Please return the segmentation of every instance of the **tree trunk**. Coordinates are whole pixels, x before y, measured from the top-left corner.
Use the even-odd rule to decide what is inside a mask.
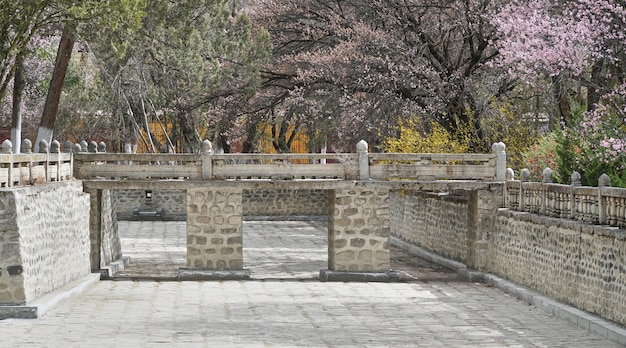
[[[14,82],[12,108],[11,136],[11,140],[13,144],[13,153],[20,153],[22,138],[21,140],[22,117],[22,99],[25,83],[23,74],[24,66],[24,58],[23,54],[19,54],[16,58],[15,65],[16,66],[14,78]]]
[[[570,122],[572,118],[572,115],[568,97],[566,88],[562,82],[561,76],[553,77],[553,91],[555,99],[558,105],[558,109],[561,120],[559,120],[566,123],[566,124]]]
[[[37,152],[40,140],[45,139],[49,144],[52,140],[53,131],[56,118],[63,85],[73,48],[74,42],[74,26],[70,24],[66,24],[63,30],[57,53],[53,75],[49,87],[48,92],[43,111],[41,120],[37,134],[37,138],[34,145]]]

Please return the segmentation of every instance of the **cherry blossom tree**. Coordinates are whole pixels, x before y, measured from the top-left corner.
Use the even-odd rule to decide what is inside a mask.
[[[579,85],[585,88],[584,95],[580,94],[588,110],[593,110],[603,94],[607,93],[624,80],[623,72],[624,56],[623,49],[626,42],[626,9],[622,1],[610,0],[576,0],[572,1],[550,0],[513,0],[508,4],[502,7],[492,21],[498,32],[498,39],[493,42],[499,51],[498,64],[507,67],[511,76],[517,77],[530,84],[535,84],[547,77],[552,84],[562,118],[567,119],[571,118],[568,96],[568,87]]]
[[[283,124],[317,130],[319,135],[342,149],[351,149],[358,139],[365,139],[373,145],[380,144],[379,139],[394,132],[398,120],[415,116],[435,120],[452,133],[462,124],[470,124],[473,133],[471,149],[484,151],[488,143],[482,131],[481,122],[489,107],[488,100],[506,91],[506,81],[492,75],[486,65],[497,53],[491,46],[493,31],[488,17],[495,8],[495,1],[393,0],[384,1],[258,0],[252,7],[252,18],[271,33],[274,58],[264,67],[260,91],[249,100],[249,110],[254,119],[272,124],[276,130],[276,147],[279,152],[288,151],[282,130],[288,129]]]

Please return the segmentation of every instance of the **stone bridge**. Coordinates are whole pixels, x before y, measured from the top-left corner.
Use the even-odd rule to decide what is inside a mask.
[[[398,274],[390,270],[389,238],[394,222],[390,214],[390,192],[402,190],[440,192],[463,191],[474,192],[472,206],[477,208],[467,258],[471,266],[480,268],[484,262],[486,243],[481,241],[488,224],[492,223],[495,210],[503,205],[503,187],[506,157],[503,144],[494,144],[494,154],[370,154],[366,142],[358,143],[356,154],[316,154],[264,155],[238,154],[212,155],[210,143],[205,142],[204,153],[199,155],[78,153],[74,154],[74,174],[83,181],[84,189],[91,197],[90,237],[91,241],[91,268],[95,272],[120,255],[118,250],[108,250],[102,245],[114,245],[118,242],[110,239],[115,218],[110,217],[110,192],[116,190],[140,190],[145,192],[179,190],[186,192],[187,239],[187,267],[179,271],[179,279],[228,279],[249,278],[249,272],[243,268],[242,220],[244,190],[277,190],[281,191],[322,190],[328,193],[328,269],[319,271],[322,280],[365,280],[388,281],[398,279]]]

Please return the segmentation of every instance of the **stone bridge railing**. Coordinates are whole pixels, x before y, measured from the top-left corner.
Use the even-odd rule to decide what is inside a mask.
[[[580,174],[573,172],[571,179],[572,185],[556,184],[551,182],[551,176],[552,172],[548,169],[544,170],[544,178],[542,182],[530,182],[530,173],[527,169],[521,171],[520,180],[513,180],[513,173],[510,169],[507,174],[506,191],[506,207],[513,210],[560,218],[575,220],[585,223],[613,226],[622,229],[626,229],[626,189],[610,187],[610,178],[606,175],[601,175],[598,187],[591,187],[581,186]]]
[[[368,152],[368,144],[362,140],[357,146],[356,153],[328,154],[213,154],[211,142],[204,141],[202,154],[118,154],[106,153],[96,149],[96,143],[91,144],[89,153],[80,152],[74,154],[74,176],[80,179],[101,179],[105,178],[128,179],[177,179],[181,178],[193,180],[252,180],[327,179],[352,180],[460,180],[505,181],[506,161],[505,146],[501,143],[493,144],[493,154],[376,154]],[[104,144],[100,144],[99,149],[105,148]]]
[[[60,145],[57,141],[53,141],[49,149],[47,142],[43,141],[40,145],[40,153],[32,153],[32,145],[29,140],[25,140],[22,144],[22,153],[18,154],[12,154],[12,145],[10,141],[6,140],[2,144],[0,150],[0,187],[10,187],[20,185],[28,185],[41,182],[68,180],[72,178],[73,169],[72,160],[72,155],[69,153],[62,153],[60,150]]]

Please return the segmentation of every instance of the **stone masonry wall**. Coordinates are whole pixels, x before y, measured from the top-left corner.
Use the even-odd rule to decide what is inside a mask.
[[[511,211],[503,209],[497,215],[495,230],[490,252],[492,259],[490,272],[522,285],[538,290],[550,297],[624,325],[626,324],[626,231],[579,223],[572,220],[558,219],[531,214]]]
[[[243,241],[242,220],[242,188],[201,188],[187,189],[188,214],[187,219],[187,268],[199,270],[243,270],[243,256],[242,245]]]
[[[326,216],[328,213],[328,190],[244,190],[243,197],[243,216]]]
[[[111,197],[118,220],[130,220],[133,216],[133,212],[137,209],[144,211],[154,211],[158,208],[162,209],[163,220],[177,220],[184,221],[186,218],[186,196],[184,190],[158,190],[150,191],[150,198],[146,198],[147,195],[145,190],[112,190]]]
[[[24,280],[22,262],[20,251],[19,233],[17,223],[17,217],[14,190],[0,189],[0,305],[7,304],[15,305],[24,304],[26,300],[24,290]]]
[[[328,211],[328,190],[243,190],[243,216],[326,216]],[[179,220],[184,221],[186,217],[186,201],[185,192],[181,190],[159,190],[151,191],[152,199],[146,199],[146,190],[115,190],[111,192],[113,204],[119,220],[133,219],[133,210],[138,209],[145,211],[154,211],[158,208],[162,208],[163,220]]]
[[[435,253],[464,263],[468,254],[468,200],[466,196],[454,196],[412,191],[392,191],[390,195],[391,207],[391,235]]]
[[[329,233],[329,269],[334,271],[371,272],[388,272],[390,268],[389,246],[388,242],[390,229],[389,196],[389,190],[364,190],[333,190],[330,194]]]
[[[30,303],[44,295],[69,283],[90,274],[89,254],[90,250],[89,231],[89,196],[83,192],[81,181],[65,181],[48,184],[0,190],[0,303],[17,305]]]

